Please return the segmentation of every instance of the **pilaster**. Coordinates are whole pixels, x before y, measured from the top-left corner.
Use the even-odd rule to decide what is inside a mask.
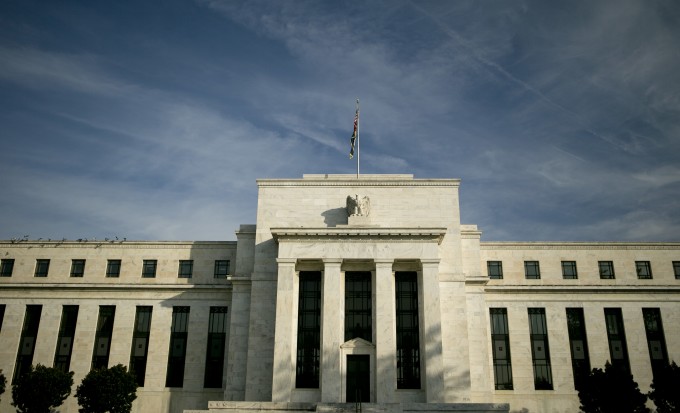
[[[241,401],[245,400],[246,375],[247,369],[248,333],[250,318],[250,312],[251,282],[249,277],[240,277],[232,276],[228,278],[233,284],[231,307],[229,310],[230,316],[230,329],[228,349],[228,363],[225,372],[225,377],[226,385],[224,393],[224,399],[230,401]]]
[[[375,278],[376,310],[375,336],[376,354],[376,376],[375,381],[376,385],[375,394],[377,403],[393,402],[397,379],[396,374],[395,301],[394,277],[392,272],[393,260],[375,260],[376,274]]]
[[[275,340],[274,354],[272,400],[274,402],[281,402],[290,401],[291,393],[294,386],[295,364],[293,358],[294,353],[292,347],[295,324],[293,318],[295,299],[294,288],[296,259],[288,258],[278,258],[278,275],[276,305]]]
[[[425,372],[424,379],[426,398],[427,403],[439,403],[444,402],[443,360],[442,351],[441,316],[439,284],[439,259],[421,259],[422,271],[421,284],[422,298],[418,301],[422,303],[423,311],[422,329],[424,348]]]
[[[322,285],[323,290],[322,315],[321,356],[321,402],[340,402],[342,393],[341,384],[340,346],[344,340],[344,299],[341,269],[342,259],[324,259],[324,271]]]

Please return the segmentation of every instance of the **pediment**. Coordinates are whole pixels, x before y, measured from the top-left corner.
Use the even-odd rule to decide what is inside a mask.
[[[354,338],[352,339],[347,341],[340,346],[340,348],[375,348],[374,344],[364,339],[360,338]]]

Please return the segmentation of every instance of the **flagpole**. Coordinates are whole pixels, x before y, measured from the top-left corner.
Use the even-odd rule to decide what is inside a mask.
[[[357,124],[357,179],[359,179],[360,171],[360,125],[359,114],[359,100],[357,97],[356,102]]]

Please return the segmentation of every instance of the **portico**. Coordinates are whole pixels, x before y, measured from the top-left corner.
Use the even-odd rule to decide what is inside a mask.
[[[442,353],[441,345],[433,348],[427,346],[430,337],[441,336],[438,276],[438,249],[446,231],[444,228],[399,228],[353,227],[344,225],[334,228],[272,228],[272,233],[279,247],[278,269],[276,336],[275,335],[273,401],[312,401],[335,402],[355,401],[346,390],[354,384],[348,378],[348,367],[358,359],[354,355],[368,355],[369,395],[362,393],[363,401],[383,403],[395,400],[398,381],[399,362],[397,352],[397,311],[395,299],[395,274],[412,273],[417,281],[415,304],[417,313],[414,318],[420,345],[415,351],[418,365],[411,368],[419,374],[416,385],[403,395],[412,401],[435,402],[443,400]],[[303,350],[298,344],[300,320],[300,274],[318,273],[321,280],[319,386],[317,390],[296,387],[296,361],[300,360],[296,352]],[[347,300],[354,303],[346,290],[349,275],[354,279],[363,274],[367,276],[366,309],[368,313],[361,326],[371,329],[364,338],[352,332],[354,325],[345,325],[352,317],[345,305]],[[343,256],[327,257],[335,253]]]

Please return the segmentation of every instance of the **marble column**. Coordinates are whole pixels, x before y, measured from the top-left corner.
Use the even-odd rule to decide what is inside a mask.
[[[295,367],[294,352],[292,345],[296,328],[296,323],[293,319],[294,307],[297,301],[294,295],[295,271],[296,259],[286,258],[277,258],[278,267],[276,309],[275,336],[273,372],[272,397],[272,402],[283,402],[290,401],[295,379]]]
[[[393,402],[397,379],[396,368],[396,334],[394,276],[392,270],[393,260],[375,260],[376,273],[375,284],[376,307],[375,312],[376,321],[375,326],[376,364],[375,390],[376,402],[381,403]]]
[[[443,371],[440,295],[439,290],[439,259],[421,259],[422,269],[421,285],[422,297],[421,303],[423,310],[423,317],[421,327],[424,339],[421,347],[424,351],[424,375],[423,379],[426,395],[426,402],[431,403],[445,402]]]
[[[344,341],[344,287],[342,283],[341,269],[342,259],[324,259],[324,271],[322,285],[323,290],[322,297],[321,358],[321,402],[340,402],[342,393],[341,382],[341,371],[340,346]]]

